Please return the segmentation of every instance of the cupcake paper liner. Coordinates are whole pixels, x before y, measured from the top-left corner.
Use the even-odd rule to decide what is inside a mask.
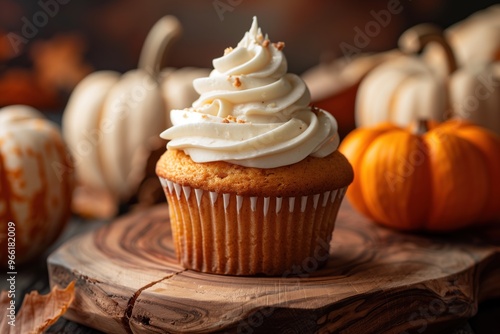
[[[347,187],[309,196],[291,197],[267,197],[241,196],[234,194],[212,192],[180,185],[169,180],[159,178],[167,197],[174,242],[178,260],[185,268],[208,273],[234,275],[277,275],[298,274],[315,270],[325,262],[328,256],[329,246],[338,210]]]

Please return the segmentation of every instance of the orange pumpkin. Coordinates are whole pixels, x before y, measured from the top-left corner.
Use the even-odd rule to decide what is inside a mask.
[[[30,107],[17,105],[0,109],[0,260],[1,266],[7,265],[8,254],[15,258],[15,263],[19,264],[27,261],[43,253],[57,238],[65,226],[70,214],[70,207],[73,184],[73,176],[70,156],[64,144],[58,127],[44,117],[41,113]],[[14,255],[7,247],[15,244]]]
[[[373,220],[387,226],[403,230],[447,231],[473,226],[481,222],[488,222],[500,219],[500,206],[498,202],[500,195],[500,137],[492,132],[464,121],[452,120],[439,124],[431,124],[430,128],[426,127],[427,122],[420,122],[420,127],[402,128],[386,123],[371,127],[356,129],[345,138],[339,149],[349,160],[354,168],[355,178],[347,192],[347,197],[354,207]]]

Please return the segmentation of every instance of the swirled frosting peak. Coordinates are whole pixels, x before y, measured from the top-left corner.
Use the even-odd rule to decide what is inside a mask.
[[[317,157],[324,157],[336,150],[339,143],[336,120],[330,113],[310,107],[310,94],[305,84],[299,76],[287,73],[287,62],[282,50],[284,43],[271,43],[267,36],[263,34],[254,16],[252,26],[235,48],[226,49],[223,56],[213,60],[214,69],[208,77],[195,79],[192,85],[201,96],[188,108],[181,110],[172,110],[170,115],[173,126],[163,132],[160,137],[169,140],[166,148],[182,150],[196,162],[224,161],[248,167],[271,168],[288,165],[298,162],[310,155]]]

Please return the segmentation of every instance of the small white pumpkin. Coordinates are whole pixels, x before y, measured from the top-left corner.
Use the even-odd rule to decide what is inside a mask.
[[[495,63],[485,64],[477,63],[460,68],[451,75],[449,84],[451,105],[453,113],[453,116],[465,119],[490,130],[500,135],[500,61]]]
[[[356,101],[356,126],[368,126],[388,121],[401,126],[408,126],[413,120],[424,119],[442,121],[448,118],[462,118],[500,134],[500,62],[487,63],[479,62],[468,63],[458,68],[453,50],[437,27],[425,24],[413,27],[403,33],[399,41],[401,49],[407,53],[416,53],[429,46],[440,45],[440,52],[425,53],[423,57],[409,56],[381,65],[369,74],[360,85]]]
[[[452,50],[458,66],[457,70],[449,75],[449,88],[450,105],[449,116],[462,118],[500,134],[500,3],[476,12],[465,19],[451,26],[444,31],[446,39]],[[438,72],[447,73],[445,69],[448,62],[448,57],[444,55],[441,47],[429,44],[424,53],[425,60]]]
[[[500,61],[500,3],[474,13],[463,20],[456,23],[445,29],[444,35],[453,52],[457,64],[459,68],[463,67],[476,66],[479,64],[488,64],[494,62]],[[432,44],[427,46],[422,55],[430,65],[437,71],[446,74],[446,65],[448,61],[447,57],[443,55],[443,50],[441,46]]]
[[[465,19],[453,25],[446,29],[445,35],[455,53],[459,66],[476,63],[488,63],[496,61],[500,61],[500,4],[497,4],[476,12]]]
[[[356,98],[355,114],[356,126],[371,126],[383,122],[391,122],[400,126],[406,126],[416,119],[444,121],[448,107],[447,92],[447,78],[435,70],[422,58],[414,54],[423,48],[428,44],[436,42],[441,44],[447,55],[452,53],[439,29],[430,25],[421,25],[412,28],[403,33],[399,41],[400,49],[407,54],[390,62],[383,63],[368,74],[361,83]],[[450,55],[449,67],[446,72],[453,72],[456,66],[453,57]]]
[[[183,107],[189,106],[196,97],[192,84],[193,77],[204,75],[209,70],[195,70],[188,78],[189,84],[176,85],[174,68],[162,71],[162,61],[167,50],[174,40],[178,38],[181,32],[181,25],[174,16],[165,16],[154,25],[147,36],[140,56],[138,68],[123,74],[111,71],[101,71],[92,73],[78,84],[71,96],[63,115],[63,134],[75,158],[78,184],[88,188],[102,190],[108,193],[116,203],[128,200],[134,193],[140,180],[130,176],[130,171],[138,166],[132,166],[136,153],[146,145],[151,138],[156,137],[166,128],[170,126],[169,112],[171,105],[184,98],[189,99]]]
[[[15,263],[19,264],[27,261],[42,253],[55,241],[65,226],[71,213],[71,201],[74,182],[73,167],[70,155],[63,141],[59,128],[42,114],[31,107],[19,105],[14,105],[0,109],[0,224],[2,228],[0,235],[0,258],[3,265],[7,264],[7,254],[9,241],[15,243]]]

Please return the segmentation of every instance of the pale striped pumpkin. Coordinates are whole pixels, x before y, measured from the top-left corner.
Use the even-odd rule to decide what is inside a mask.
[[[73,90],[64,112],[62,122],[63,136],[75,160],[77,184],[89,189],[106,191],[112,198],[114,202],[125,202],[133,196],[141,179],[131,176],[132,169],[137,168],[142,170],[135,159],[136,155],[143,149],[166,128],[170,126],[169,110],[176,107],[183,108],[189,106],[198,97],[192,86],[193,78],[208,75],[209,69],[189,68],[178,69],[168,68],[162,69],[162,61],[167,50],[181,32],[180,22],[173,16],[167,15],[158,21],[152,28],[145,40],[137,69],[133,69],[123,74],[113,71],[97,71],[84,78]]]
[[[15,263],[19,264],[41,254],[57,239],[67,222],[71,212],[71,200],[73,185],[73,171],[71,158],[56,124],[45,118],[43,114],[28,106],[16,105],[0,108],[0,261],[3,265],[7,264],[7,254],[9,243],[15,242]],[[13,236],[16,241],[8,238]]]

